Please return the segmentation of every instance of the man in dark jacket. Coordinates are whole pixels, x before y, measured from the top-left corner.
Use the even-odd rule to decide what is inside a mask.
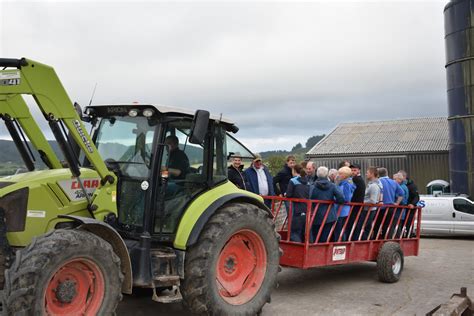
[[[170,135],[165,138],[165,142],[167,150],[169,151],[169,155],[168,170],[170,177],[170,179],[181,180],[185,179],[186,174],[189,170],[190,165],[189,160],[185,152],[179,148],[179,139],[174,135]]]
[[[334,202],[340,204],[344,204],[344,196],[338,187],[333,183],[328,180],[328,168],[323,166],[322,166],[317,169],[317,179],[314,184],[310,188],[310,198],[314,200]],[[334,204],[330,204],[323,202],[320,203],[315,203],[315,209],[317,206],[317,212],[311,230],[311,242],[315,241],[323,223],[325,217],[329,209],[329,214],[328,214],[319,239],[319,242],[327,242],[331,228],[337,222],[337,210]]]
[[[240,163],[242,162],[241,157],[239,153],[237,153],[232,156],[232,159],[231,164],[228,168],[228,179],[237,186],[237,187],[241,189],[246,190],[245,180],[245,176],[243,173],[243,165]]]
[[[408,195],[408,200],[407,204],[409,209],[408,212],[408,218],[406,222],[406,231],[409,231],[413,218],[415,214],[415,208],[419,202],[420,198],[417,187],[413,180],[409,178],[408,179],[407,172],[403,170],[401,170],[397,173],[401,173],[405,179],[409,194]]]
[[[267,167],[263,165],[262,159],[260,155],[256,154],[251,167],[247,168],[244,172],[246,183],[246,187],[248,191],[264,196],[274,196],[275,194],[273,188],[273,180],[271,175]],[[271,200],[265,200],[265,204],[271,208]]]
[[[353,203],[364,203],[364,199],[366,187],[365,181],[361,175],[361,168],[359,164],[354,163],[350,165],[352,176],[352,182],[356,187],[353,194],[351,201]],[[356,218],[362,207],[360,206],[354,206],[347,225],[346,229],[348,233],[348,238],[353,226],[355,222]],[[357,240],[357,239],[354,233],[352,240]]]
[[[300,242],[304,242],[305,238],[306,215],[308,212],[307,207],[307,203],[299,202],[292,202],[292,215],[290,239],[291,241]],[[300,165],[296,165],[294,169],[297,175],[290,179],[287,189],[286,193],[286,197],[290,198],[305,199],[309,199],[309,186],[306,179],[305,174],[304,168]]]
[[[273,186],[275,194],[280,196],[284,196],[287,190],[287,187],[290,180],[294,176],[293,173],[294,168],[296,164],[296,160],[295,156],[291,155],[290,155],[286,157],[286,162],[282,169],[281,169],[273,179]]]
[[[308,161],[305,167],[306,179],[309,185],[315,184],[314,183],[317,178],[316,171],[316,166],[314,162],[312,161]]]

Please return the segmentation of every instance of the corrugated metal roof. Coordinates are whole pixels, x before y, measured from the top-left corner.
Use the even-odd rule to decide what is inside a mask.
[[[348,123],[343,123],[339,125],[329,134],[314,146],[307,154],[312,157],[346,154],[400,153],[415,152],[429,152],[448,151],[449,136],[448,135],[448,121],[446,117],[431,117],[429,118],[418,118],[398,120]]]

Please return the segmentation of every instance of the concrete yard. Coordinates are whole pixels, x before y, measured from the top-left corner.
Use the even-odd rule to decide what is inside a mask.
[[[453,293],[459,293],[461,286],[467,287],[468,295],[474,300],[474,238],[451,239],[443,238],[423,238],[421,242],[420,257],[405,257],[405,266],[401,280],[394,284],[380,283],[377,279],[375,263],[362,263],[343,266],[313,269],[309,270],[285,269],[279,274],[279,288],[274,291],[271,304],[267,304],[263,310],[263,315],[348,315],[424,315],[438,305],[447,301]],[[118,315],[189,315],[188,311],[180,304],[157,304],[148,297],[125,296],[123,301],[119,306]]]

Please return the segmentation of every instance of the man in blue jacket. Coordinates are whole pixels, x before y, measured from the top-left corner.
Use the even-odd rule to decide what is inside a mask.
[[[388,177],[388,172],[386,168],[379,168],[378,171],[380,177],[379,180],[382,186],[383,196],[383,205],[393,205],[398,206],[402,202],[404,194],[403,190],[398,183]],[[397,209],[397,212],[394,212],[395,207],[389,207],[385,208],[382,208],[378,219],[375,228],[378,230],[380,226],[382,224],[382,238],[384,238],[389,228],[390,223],[393,216],[393,224],[397,222],[400,215],[400,209]],[[381,223],[385,212],[387,213],[385,220]],[[391,231],[387,237],[391,239]],[[374,233],[374,237],[377,238],[377,237]]]
[[[247,168],[244,172],[246,179],[246,187],[248,191],[264,196],[274,196],[275,194],[273,187],[273,179],[266,166],[263,165],[262,159],[260,155],[256,154],[251,167]],[[271,200],[265,200],[265,204],[269,207],[271,207]]]
[[[344,197],[344,203],[350,203],[355,189],[357,188],[353,183],[351,178],[352,172],[350,168],[345,166],[338,169],[338,179],[339,183],[338,186],[342,193]],[[341,210],[337,220],[337,223],[334,235],[334,241],[338,241],[342,233],[341,241],[347,241],[352,227],[353,223],[349,223],[345,225],[349,215],[351,211],[351,206],[347,205],[342,206],[342,207],[338,205],[338,208],[341,207]],[[344,224],[346,227],[343,232]]]
[[[313,185],[310,188],[310,198],[313,200],[326,201],[319,203],[315,203],[315,209],[317,206],[317,212],[312,227],[310,240],[312,243],[315,241],[323,223],[324,218],[329,211],[319,239],[320,243],[326,242],[332,227],[337,220],[337,209],[334,204],[328,203],[329,202],[335,202],[340,204],[344,204],[344,197],[342,193],[336,185],[328,180],[328,167],[320,166],[316,172],[317,178]]]

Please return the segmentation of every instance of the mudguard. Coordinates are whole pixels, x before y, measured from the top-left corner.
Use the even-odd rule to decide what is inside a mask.
[[[196,242],[203,228],[213,214],[226,203],[235,202],[240,202],[253,204],[268,212],[272,216],[271,211],[264,205],[262,197],[247,191],[238,189],[229,181],[206,192],[194,200],[187,208],[179,224],[174,243],[174,247],[181,250],[185,250]]]
[[[124,280],[122,286],[122,292],[128,294],[132,294],[132,270],[130,257],[126,246],[123,240],[116,230],[106,223],[90,218],[77,216],[65,215],[61,215],[57,217],[70,219],[80,224],[77,229],[88,231],[100,237],[111,244],[115,253],[120,257],[122,272],[124,275]]]

